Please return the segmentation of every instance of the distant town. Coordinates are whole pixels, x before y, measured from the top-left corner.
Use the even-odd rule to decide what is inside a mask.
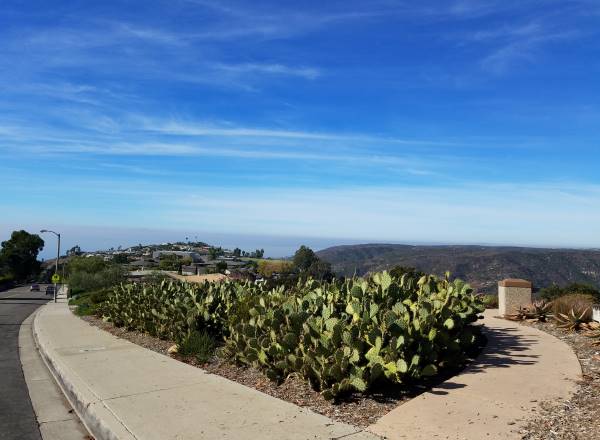
[[[128,278],[132,280],[143,278],[158,274],[165,274],[194,281],[211,280],[227,277],[234,279],[245,279],[259,280],[264,276],[278,276],[279,272],[288,270],[292,263],[287,260],[264,258],[264,249],[248,251],[239,248],[231,249],[226,249],[201,242],[176,242],[169,243],[138,245],[125,248],[120,247],[103,250],[83,251],[78,245],[73,247],[66,252],[66,260],[73,257],[100,258],[105,262],[117,264],[127,269]],[[44,261],[44,267],[51,269],[55,263],[55,259]]]

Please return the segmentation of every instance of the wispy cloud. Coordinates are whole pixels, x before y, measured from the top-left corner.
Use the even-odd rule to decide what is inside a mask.
[[[225,125],[218,125],[194,122],[168,121],[160,121],[144,118],[133,118],[141,122],[144,131],[155,132],[181,136],[205,136],[250,138],[275,138],[309,140],[341,141],[364,142],[388,144],[447,146],[457,145],[451,141],[420,139],[406,139],[388,136],[376,136],[359,133],[331,133],[278,129],[232,126],[231,124]]]
[[[217,63],[212,66],[216,69],[228,73],[233,73],[237,75],[246,74],[266,74],[273,75],[296,76],[308,79],[315,79],[321,75],[321,73],[319,69],[312,67],[294,67],[276,63],[272,64],[268,63],[255,63],[231,64]]]
[[[481,41],[488,40],[500,40],[500,44],[481,60],[481,66],[486,70],[495,74],[503,74],[520,62],[526,62],[534,60],[544,46],[549,43],[569,40],[577,37],[582,34],[576,30],[562,30],[552,29],[538,22],[532,22],[521,26],[513,27],[505,27],[491,31],[477,33],[475,37]]]

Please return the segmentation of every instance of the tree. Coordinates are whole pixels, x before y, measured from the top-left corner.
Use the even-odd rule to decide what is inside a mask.
[[[241,249],[236,247],[233,251],[233,255],[236,257],[240,257],[241,255]]]
[[[215,267],[216,271],[220,273],[224,273],[228,266],[226,262],[224,261],[220,261],[218,262],[217,262]]]
[[[69,259],[66,268],[69,275],[75,272],[96,273],[105,269],[110,265],[101,257],[94,256],[90,257],[77,256]]]
[[[330,280],[333,276],[330,263],[327,262],[320,259],[309,247],[302,245],[296,252],[293,258],[293,262],[294,266],[299,273],[304,276],[322,280]]]
[[[412,267],[397,265],[389,271],[392,276],[396,278],[400,278],[404,275],[406,275],[417,280],[426,275],[425,273],[417,270],[416,268]]]
[[[176,254],[161,254],[159,264],[159,269],[164,270],[179,270],[180,264],[181,266],[179,259]]]
[[[81,249],[79,245],[76,245],[67,251],[67,256],[78,256],[82,254],[82,253]]]
[[[37,256],[44,246],[44,242],[38,234],[30,234],[23,230],[19,231],[13,231],[9,240],[2,242],[0,253],[0,271],[5,274],[11,276],[17,281],[25,281],[30,277],[40,273],[41,263],[37,260]]]
[[[85,292],[90,292],[111,287],[125,280],[125,272],[122,266],[106,261],[101,257],[87,257],[77,256],[69,259],[66,266],[71,294],[76,295]]]
[[[318,260],[318,258],[313,250],[303,244],[295,253],[293,258],[293,262],[296,269],[300,272],[306,272],[314,262]]]
[[[129,260],[128,261],[128,256],[125,254],[121,253],[113,256],[113,262],[119,264],[127,264]]]
[[[209,251],[209,256],[211,260],[215,260],[218,257],[219,253],[219,249],[212,247],[210,247],[208,253]]]

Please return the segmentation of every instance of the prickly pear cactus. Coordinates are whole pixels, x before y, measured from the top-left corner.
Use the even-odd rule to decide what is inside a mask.
[[[232,282],[189,284],[176,281],[164,281],[153,284],[128,284],[117,287],[104,308],[107,317],[116,324],[146,332],[159,337],[180,341],[192,330],[205,329],[224,338],[223,354],[235,362],[260,368],[274,381],[280,381],[292,373],[299,374],[328,399],[350,392],[368,392],[372,387],[388,383],[399,384],[417,381],[436,374],[441,370],[459,367],[477,347],[481,339],[478,327],[471,325],[485,308],[463,281],[424,275],[420,280],[405,277],[395,278],[385,271],[366,278],[356,278],[332,282],[302,281],[287,291],[283,286],[272,289],[248,282]]]

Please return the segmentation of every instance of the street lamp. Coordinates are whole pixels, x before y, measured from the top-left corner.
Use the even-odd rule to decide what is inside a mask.
[[[55,270],[55,274],[58,275],[59,262],[60,254],[60,237],[61,237],[60,233],[50,230],[43,229],[39,232],[44,233],[52,233],[56,235],[58,239],[57,244],[57,256]],[[54,301],[56,304],[57,300],[57,284],[55,281],[54,286]]]

